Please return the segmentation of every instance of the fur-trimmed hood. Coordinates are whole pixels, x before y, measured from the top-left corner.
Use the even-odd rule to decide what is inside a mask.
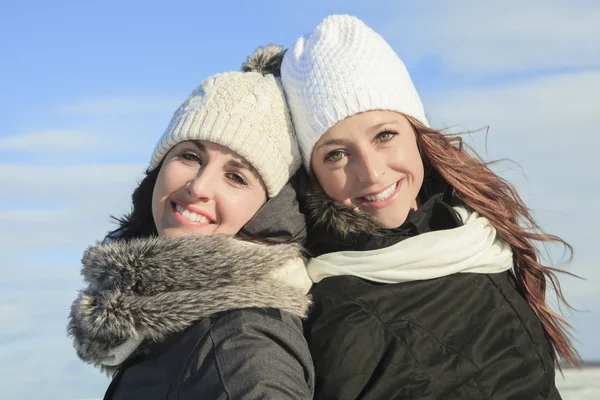
[[[339,202],[329,197],[318,183],[317,179],[314,175],[309,176],[306,172],[299,176],[301,189],[298,194],[302,197],[303,206],[303,210],[307,216],[307,220],[310,225],[310,230],[323,232],[339,240],[347,240],[352,236],[358,234],[377,235],[375,236],[384,235],[384,230],[377,226],[369,217],[366,213],[356,206],[350,206]]]
[[[202,319],[228,310],[252,307],[267,307],[276,308],[304,318],[310,303],[306,281],[310,282],[305,272],[299,246],[286,244],[270,245],[242,241],[229,236],[211,235],[179,238],[157,237],[99,244],[88,249],[82,259],[82,275],[88,286],[81,291],[71,307],[68,328],[78,355],[82,360],[108,371],[112,370],[102,362],[113,349],[131,340],[143,337],[145,342],[135,350],[135,354],[143,353],[149,344],[163,341],[168,335],[180,332]]]

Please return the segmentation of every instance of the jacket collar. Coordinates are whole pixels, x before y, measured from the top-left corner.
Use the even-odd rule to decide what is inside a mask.
[[[201,319],[233,309],[252,307],[266,307],[277,308],[300,317],[305,317],[310,302],[303,287],[278,278],[282,267],[291,263],[302,262],[299,246],[290,244],[268,245],[242,241],[229,236],[213,235],[179,238],[156,237],[104,243],[91,247],[84,253],[82,274],[87,286],[74,301],[69,318],[68,333],[73,337],[76,350],[80,358],[107,371],[114,370],[101,362],[117,347],[133,339],[145,337],[145,344],[136,349],[136,354],[144,352],[152,342],[161,342],[168,336],[182,331]]]

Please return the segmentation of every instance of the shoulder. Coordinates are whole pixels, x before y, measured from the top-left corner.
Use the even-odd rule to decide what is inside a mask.
[[[304,338],[302,328],[302,322],[300,318],[287,312],[274,308],[260,308],[256,307],[229,311],[218,315],[212,318],[209,334],[213,342],[219,342],[230,339],[234,336],[241,338],[246,336],[263,335],[267,335],[270,337],[283,337],[287,340],[299,341],[304,342]]]
[[[315,285],[312,292],[314,305],[309,316],[309,321],[313,321],[325,314],[335,315],[352,313],[357,317],[352,319],[352,325],[362,318],[376,318],[386,325],[386,321],[413,323],[446,337],[454,330],[464,326],[479,325],[490,320],[490,314],[497,312],[504,315],[511,315],[515,324],[519,325],[523,322],[530,321],[534,326],[537,319],[523,297],[519,293],[509,273],[494,274],[492,275],[463,273],[434,279],[392,284],[385,284],[374,282],[351,276],[339,276],[327,278]],[[450,321],[461,321],[460,325],[452,324],[455,328],[448,331],[447,327],[440,331],[439,320]]]
[[[114,376],[104,398],[151,399],[166,399],[177,389],[177,385],[181,380],[180,376],[183,368],[188,363],[198,344],[206,340],[211,324],[210,319],[206,318],[199,321],[185,331],[173,334],[161,342],[148,345],[142,353],[132,358],[119,368],[118,373]]]
[[[223,343],[228,343],[239,350],[254,351],[271,347],[278,348],[281,343],[293,344],[295,348],[301,349],[306,347],[306,342],[304,337],[300,318],[287,312],[273,308],[248,308],[226,312],[212,318],[209,336],[214,346],[219,346]],[[233,354],[222,353],[220,356],[227,358]]]
[[[301,327],[301,322],[300,318],[290,313],[276,308],[258,307],[252,307],[224,312],[219,314],[212,318],[212,330],[218,329],[224,326],[233,325],[231,326],[241,325],[247,323],[253,324],[262,323],[269,325],[275,325],[286,324],[295,329]]]
[[[314,375],[311,357],[302,330],[301,320],[292,314],[273,308],[248,308],[226,312],[210,318],[210,325],[205,334],[197,336],[197,343],[191,352],[180,379],[180,393],[191,393],[202,398],[219,398],[224,395],[229,396],[223,398],[296,398],[300,399],[311,398],[314,387]]]
[[[137,395],[141,390],[151,398],[164,398],[175,394],[179,399],[196,398],[226,399],[235,398],[254,398],[311,399],[314,388],[314,370],[309,350],[303,335],[301,319],[291,314],[274,308],[248,308],[225,312],[210,318],[204,318],[183,332],[174,335],[148,349],[147,353],[129,365],[117,376],[111,390],[112,395]]]

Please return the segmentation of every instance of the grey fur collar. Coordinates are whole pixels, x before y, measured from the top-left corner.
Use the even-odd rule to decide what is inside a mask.
[[[270,274],[287,263],[298,259],[301,250],[298,246],[285,244],[271,245],[244,242],[229,236],[212,235],[180,238],[158,237],[98,244],[85,252],[82,261],[82,275],[88,286],[79,293],[71,308],[67,333],[73,338],[78,357],[108,372],[118,367],[107,367],[100,363],[112,349],[141,334],[146,340],[133,354],[144,352],[152,342],[161,342],[169,335],[182,331],[199,320],[228,310],[252,307],[271,307],[280,309],[304,318],[311,302],[301,289],[273,278]]]

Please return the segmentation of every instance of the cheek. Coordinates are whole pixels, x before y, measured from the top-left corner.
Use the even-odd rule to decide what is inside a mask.
[[[265,199],[255,193],[250,194],[222,196],[218,202],[218,207],[220,219],[219,233],[234,235],[238,233],[244,226],[256,213],[264,203]]]
[[[423,163],[421,159],[419,154],[415,152],[407,155],[406,154],[403,161],[404,167],[406,170],[412,177],[416,182],[420,180],[421,182],[423,177],[424,171]]]
[[[348,184],[349,178],[345,170],[346,169],[337,169],[333,171],[330,170],[321,166],[317,166],[313,170],[318,182],[327,195],[329,197],[337,201],[345,203],[349,203],[350,186]]]
[[[418,186],[417,191],[419,191],[424,179],[424,166],[423,161],[416,145],[413,151],[409,162],[413,177],[415,186]]]
[[[405,200],[410,202],[411,207],[418,207],[418,196],[424,181],[424,165],[417,148],[405,159],[405,169],[408,175],[408,181],[409,185]]]
[[[183,168],[175,163],[169,162],[167,161],[161,168],[154,186],[152,197],[152,213],[154,222],[159,232],[161,228],[161,221],[167,212],[167,199],[170,196],[185,186],[185,185],[193,176],[188,169]]]
[[[163,171],[161,170],[158,176],[153,189],[151,205],[152,207],[152,213],[155,225],[159,226],[158,222],[164,213],[163,207],[161,205],[163,204],[163,200],[166,194],[165,181]]]
[[[419,186],[415,189],[419,191],[422,184],[424,175],[424,168],[422,159],[419,151],[416,142],[411,142],[401,146],[389,150],[391,150],[388,157],[388,165],[394,169],[402,172],[408,175],[410,180],[412,180],[413,186]]]

